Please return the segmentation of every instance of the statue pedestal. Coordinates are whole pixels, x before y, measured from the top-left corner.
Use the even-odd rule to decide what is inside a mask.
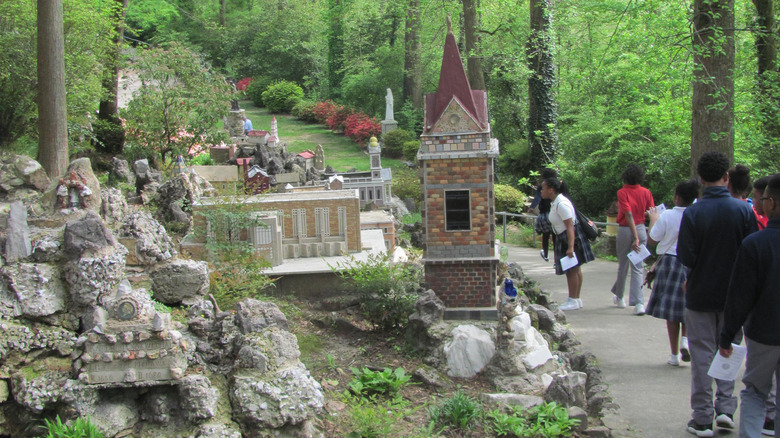
[[[382,134],[398,129],[398,122],[394,120],[382,120],[381,123],[382,130]]]
[[[229,113],[226,126],[229,136],[233,137],[242,136],[244,132],[243,129],[243,122],[242,117],[245,113],[244,108],[239,110],[231,110]]]

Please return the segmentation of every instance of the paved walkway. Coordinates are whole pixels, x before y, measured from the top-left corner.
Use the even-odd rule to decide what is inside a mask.
[[[649,316],[634,316],[632,307],[618,309],[612,303],[611,287],[616,277],[617,263],[597,259],[583,267],[584,281],[581,296],[585,308],[566,313],[568,323],[582,343],[582,348],[595,354],[613,399],[621,406],[621,414],[638,436],[650,438],[678,438],[695,436],[686,431],[686,425],[690,417],[690,365],[674,367],[665,364],[670,354],[665,321]],[[567,299],[565,276],[555,276],[552,263],[544,262],[537,249],[509,245],[509,262],[519,263],[526,275],[536,281],[560,304]],[[738,436],[737,432],[716,431],[714,436]],[[743,388],[740,375],[735,393]],[[649,289],[645,288],[645,301],[649,296]]]

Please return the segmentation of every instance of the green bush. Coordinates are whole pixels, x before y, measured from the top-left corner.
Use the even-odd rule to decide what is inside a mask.
[[[403,157],[406,161],[415,162],[417,161],[417,154],[419,150],[420,144],[420,140],[411,140],[403,143],[402,147],[403,153]]]
[[[416,138],[420,136],[423,130],[424,118],[424,110],[421,108],[414,108],[410,101],[406,101],[399,110],[395,112],[395,117],[399,124],[399,127],[415,134]]]
[[[208,152],[204,152],[198,155],[197,155],[190,160],[190,165],[214,165],[215,163]]]
[[[494,186],[495,206],[496,211],[502,211],[512,213],[520,212],[525,201],[525,195],[514,187],[507,185],[497,184]]]
[[[391,158],[400,158],[403,154],[403,144],[411,139],[411,135],[408,131],[401,129],[395,129],[382,135],[382,155]]]
[[[289,113],[296,104],[303,98],[304,94],[302,88],[298,85],[292,82],[286,81],[279,81],[269,86],[262,94],[263,103],[271,113]]]
[[[393,171],[392,189],[393,195],[403,200],[408,199],[412,199],[419,204],[422,200],[422,191],[420,181],[416,171],[412,169],[406,169],[398,168]]]
[[[301,100],[291,109],[291,114],[300,120],[309,123],[317,123],[317,118],[315,114],[314,109],[316,105],[316,101],[306,100]]]
[[[492,430],[499,436],[526,437],[538,437],[549,438],[570,436],[572,428],[579,424],[579,420],[569,418],[567,408],[551,401],[524,411],[520,407],[514,406],[512,416],[496,410],[488,412],[486,416]]]
[[[54,421],[45,420],[47,434],[41,438],[104,438],[103,433],[87,419],[78,418],[67,425],[62,422],[58,415]]]
[[[411,376],[405,374],[405,370],[400,367],[393,370],[386,368],[382,371],[373,371],[367,368],[358,369],[354,367],[349,368],[355,376],[348,384],[349,391],[358,396],[371,397],[377,395],[383,395],[392,396],[409,383]]]
[[[97,119],[92,124],[93,133],[96,140],[95,147],[98,151],[110,154],[118,154],[122,152],[125,140],[125,130],[122,124],[117,120]]]
[[[451,397],[444,400],[440,405],[434,406],[429,409],[429,417],[431,422],[435,424],[438,428],[443,427],[448,428],[452,428],[464,431],[471,429],[480,418],[483,410],[481,405],[478,401],[467,395],[461,390],[457,390]]]
[[[266,76],[262,76],[253,79],[251,83],[247,86],[246,91],[247,96],[256,106],[260,107],[264,107],[262,95],[267,89],[275,80],[270,77]]]
[[[392,263],[391,256],[387,254],[370,254],[366,261],[359,261],[351,257],[346,262],[330,268],[344,281],[346,291],[359,294],[361,298],[360,306],[365,317],[375,328],[386,329],[393,329],[404,325],[407,321],[410,314],[414,312],[419,289],[422,279],[422,272],[410,264]]]

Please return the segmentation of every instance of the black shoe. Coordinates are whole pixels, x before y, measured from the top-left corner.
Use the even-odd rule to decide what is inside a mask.
[[[547,262],[549,262],[549,259],[547,253],[546,255],[544,250],[540,250],[540,256]]]
[[[774,420],[765,417],[765,421],[762,430],[762,435],[771,436],[775,436],[775,427]]]
[[[734,429],[736,425],[733,419],[733,414],[727,414],[723,413],[717,415],[715,420],[716,424],[719,428],[730,429]]]
[[[693,420],[689,420],[687,427],[687,431],[699,437],[713,437],[713,429],[711,425],[702,425],[698,424]]]

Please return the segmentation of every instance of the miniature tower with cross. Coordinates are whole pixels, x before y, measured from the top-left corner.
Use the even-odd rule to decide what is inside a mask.
[[[446,37],[438,87],[436,92],[425,96],[425,118],[418,158],[423,196],[422,216],[425,239],[423,259],[426,281],[448,307],[491,307],[495,305],[498,263],[499,259],[495,249],[494,196],[494,165],[499,153],[498,141],[491,138],[487,107],[487,98],[485,90],[472,90],[467,78],[452,30],[448,19],[449,31]]]

